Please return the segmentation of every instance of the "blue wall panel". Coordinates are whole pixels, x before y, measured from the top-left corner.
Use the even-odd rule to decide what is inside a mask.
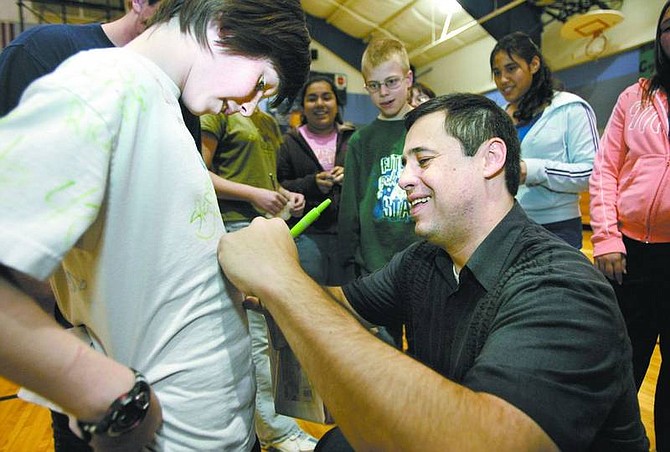
[[[360,127],[373,121],[378,114],[378,111],[370,99],[369,95],[348,92],[347,95],[347,104],[345,108],[343,117],[345,121],[348,121],[353,123]]]

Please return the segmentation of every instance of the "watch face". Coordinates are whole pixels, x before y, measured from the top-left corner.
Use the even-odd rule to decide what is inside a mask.
[[[146,379],[142,374],[131,368],[135,374],[135,383],[132,389],[127,393],[122,395],[113,402],[103,419],[97,423],[78,421],[78,424],[84,436],[85,441],[89,443],[92,434],[98,434],[112,436],[118,436],[128,432],[139,425],[145,417],[150,405],[151,389]]]
[[[121,403],[121,407],[116,411],[115,415],[110,424],[108,432],[108,436],[118,436],[131,430],[137,426],[144,418],[148,410],[150,398],[150,389],[148,384],[144,381],[140,381]]]

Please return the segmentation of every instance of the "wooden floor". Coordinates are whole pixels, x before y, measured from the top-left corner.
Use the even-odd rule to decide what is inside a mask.
[[[638,399],[640,404],[641,416],[651,443],[651,450],[655,451],[655,438],[653,406],[654,402],[654,396],[658,373],[660,368],[661,358],[658,344],[657,344],[644,381],[638,393]]]
[[[47,409],[21,400],[14,397],[18,388],[12,383],[0,377],[0,452],[40,452],[53,450],[52,430],[50,424],[50,414]]]
[[[48,410],[15,398],[17,387],[12,383],[0,377],[0,452],[43,452],[53,450],[53,443],[51,435],[50,418]],[[658,345],[653,355],[647,375],[639,393],[639,398],[642,418],[652,445],[651,450],[655,450],[653,415],[654,392],[661,359]],[[333,426],[298,421],[302,428],[309,433],[319,438]],[[590,234],[586,232],[584,251],[587,256],[591,257],[591,249],[589,239]]]
[[[53,450],[53,443],[51,434],[50,417],[48,410],[12,397],[16,394],[17,387],[12,383],[0,378],[0,452],[44,452]],[[639,393],[639,398],[642,418],[652,445],[651,451],[655,450],[653,415],[654,392],[660,364],[660,353],[657,345],[646,378]],[[298,421],[302,428],[309,433],[319,438],[333,426]]]

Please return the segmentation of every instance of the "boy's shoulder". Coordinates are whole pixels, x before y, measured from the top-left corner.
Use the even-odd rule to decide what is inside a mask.
[[[103,47],[112,47],[113,43],[107,37],[99,23],[89,24],[42,24],[28,29],[11,42],[8,47],[21,47],[31,52],[38,52],[42,54],[50,52],[60,55],[64,58],[78,51]]]
[[[68,100],[79,105],[86,105],[103,117],[109,116],[115,119],[115,113],[132,105],[142,110],[146,109],[153,99],[165,99],[166,103],[172,103],[172,97],[176,106],[180,91],[166,73],[162,72],[157,66],[135,52],[122,48],[103,48],[79,52],[62,63],[56,70],[32,83],[25,92],[24,97],[60,93]]]

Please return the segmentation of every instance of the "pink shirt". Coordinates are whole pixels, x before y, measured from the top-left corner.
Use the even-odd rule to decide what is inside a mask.
[[[621,93],[614,108],[600,143],[589,185],[591,226],[593,230],[594,257],[613,252],[626,253],[621,233],[635,240],[652,243],[670,242],[670,148],[667,103],[667,94],[657,89],[650,104],[642,105],[642,88],[647,81],[642,79]]]
[[[337,131],[335,130],[331,133],[327,135],[321,135],[312,133],[306,125],[301,125],[298,130],[306,141],[316,156],[324,171],[331,171],[335,165],[337,138]]]

